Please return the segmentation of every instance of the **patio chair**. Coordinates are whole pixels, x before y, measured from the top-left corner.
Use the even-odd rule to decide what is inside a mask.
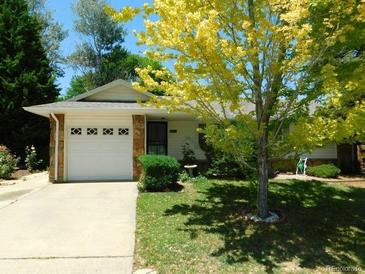
[[[299,161],[296,168],[296,175],[306,175],[307,165],[307,159],[308,159],[307,157],[303,158],[301,157],[299,160]]]

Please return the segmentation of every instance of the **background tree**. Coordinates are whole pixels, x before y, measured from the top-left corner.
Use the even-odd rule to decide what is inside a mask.
[[[79,0],[74,7],[77,18],[74,24],[76,29],[83,37],[84,41],[78,45],[76,51],[68,57],[70,64],[82,74],[74,78],[70,84],[70,86],[64,99],[70,98],[76,95],[105,84],[117,79],[132,80],[137,80],[138,76],[135,70],[137,68],[144,68],[148,66],[154,69],[160,69],[162,66],[157,62],[145,57],[129,53],[123,46],[126,31],[121,24],[112,20],[105,10],[106,2],[102,0]],[[155,93],[161,93],[158,89]]]
[[[49,125],[47,119],[37,117],[24,111],[21,107],[32,105],[53,102],[58,95],[58,91],[54,83],[53,71],[47,58],[45,51],[42,46],[41,35],[42,28],[38,21],[35,17],[30,15],[26,2],[23,0],[3,0],[0,5],[0,116],[0,143],[7,146],[18,155],[23,155],[26,145],[35,145],[43,159],[47,159],[49,134]]]
[[[155,69],[161,69],[162,65],[159,63],[148,58],[134,54],[127,53],[126,57],[121,59],[120,55],[116,54],[114,55],[115,51],[104,57],[101,70],[99,73],[87,73],[82,75],[74,76],[71,81],[68,89],[67,90],[66,95],[61,98],[62,100],[66,100],[83,93],[87,91],[97,87],[93,81],[96,77],[100,83],[108,83],[114,80],[118,79],[122,79],[130,81],[138,81],[140,80],[137,73],[135,69],[138,68],[145,68],[149,66]],[[157,95],[161,95],[164,93],[160,90],[156,89],[151,92]],[[159,80],[156,78],[157,82]]]
[[[38,21],[42,28],[41,33],[41,39],[43,47],[47,54],[47,56],[50,61],[51,66],[56,74],[56,76],[63,76],[64,72],[61,65],[65,63],[65,60],[60,49],[61,43],[67,36],[68,32],[64,30],[62,25],[53,19],[53,12],[46,9],[45,4],[45,0],[27,0],[28,5],[29,9],[31,15],[36,17]]]
[[[116,21],[125,21],[131,19],[139,12],[144,11],[146,31],[138,34],[139,42],[148,45],[151,50],[147,56],[160,61],[173,60],[175,72],[172,76],[167,70],[139,69],[139,74],[146,86],[135,85],[142,90],[160,88],[167,94],[173,96],[153,101],[154,105],[192,113],[207,123],[207,137],[213,145],[236,154],[243,162],[253,150],[246,140],[253,138],[257,147],[253,151],[257,157],[258,182],[257,201],[258,215],[262,218],[268,217],[268,180],[269,158],[277,153],[277,149],[285,141],[279,136],[284,124],[299,112],[308,113],[308,104],[319,97],[333,97],[328,89],[313,89],[313,69],[318,67],[324,80],[331,71],[331,67],[319,63],[321,56],[341,38],[348,28],[340,24],[323,25],[321,43],[315,38],[316,24],[312,19],[335,22],[339,22],[341,16],[340,11],[346,11],[349,18],[347,26],[355,28],[357,23],[363,18],[364,3],[351,1],[272,0],[196,1],[177,0],[172,4],[170,0],[153,1],[153,6],[145,4],[143,8],[126,7],[119,13],[108,7],[108,11]],[[317,11],[329,2],[336,2],[320,19]],[[167,81],[155,82],[150,73],[157,74],[161,77],[173,77],[175,81]]]
[[[116,55],[123,59],[127,56],[127,52],[122,46],[126,33],[124,27],[119,23],[113,21],[104,10],[106,3],[104,0],[78,0],[73,8],[77,18],[74,23],[75,30],[83,36],[83,42],[79,43],[74,53],[71,54],[68,58],[71,65],[77,69],[83,74],[91,74],[94,86],[98,86],[108,83],[109,79],[105,80],[105,72],[107,65],[109,59]]]
[[[91,80],[92,75],[88,74],[85,75],[72,77],[70,84],[66,92],[66,95],[61,98],[62,100],[66,100],[81,94],[85,92],[94,88],[94,86]]]

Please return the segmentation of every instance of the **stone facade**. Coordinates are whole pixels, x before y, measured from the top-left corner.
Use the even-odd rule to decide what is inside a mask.
[[[145,116],[143,115],[133,115],[133,180],[138,180],[140,175],[142,171],[142,169],[141,165],[138,160],[138,156],[145,154]]]
[[[59,134],[58,138],[59,142],[58,147],[58,177],[57,182],[63,182],[64,180],[64,114],[55,114],[55,115],[59,121]],[[49,177],[49,181],[52,182],[56,182],[55,177],[55,139],[56,127],[56,123],[52,117],[51,116],[49,117],[50,121],[50,141],[49,152],[50,158]]]

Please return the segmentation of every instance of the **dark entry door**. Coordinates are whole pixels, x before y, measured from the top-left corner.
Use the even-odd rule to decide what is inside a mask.
[[[147,122],[147,154],[152,154],[167,155],[167,122]]]

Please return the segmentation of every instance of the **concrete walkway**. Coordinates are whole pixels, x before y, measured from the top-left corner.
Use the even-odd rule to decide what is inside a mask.
[[[133,260],[136,201],[137,194],[136,183],[85,183],[51,184],[32,192],[21,199],[7,206],[0,209],[0,273],[4,274],[9,273],[61,273],[132,273]]]
[[[21,199],[32,192],[41,189],[49,184],[48,179],[48,172],[40,172],[36,173],[22,177],[21,179],[15,180],[6,180],[0,181],[0,209],[10,204],[15,202],[20,199]]]

